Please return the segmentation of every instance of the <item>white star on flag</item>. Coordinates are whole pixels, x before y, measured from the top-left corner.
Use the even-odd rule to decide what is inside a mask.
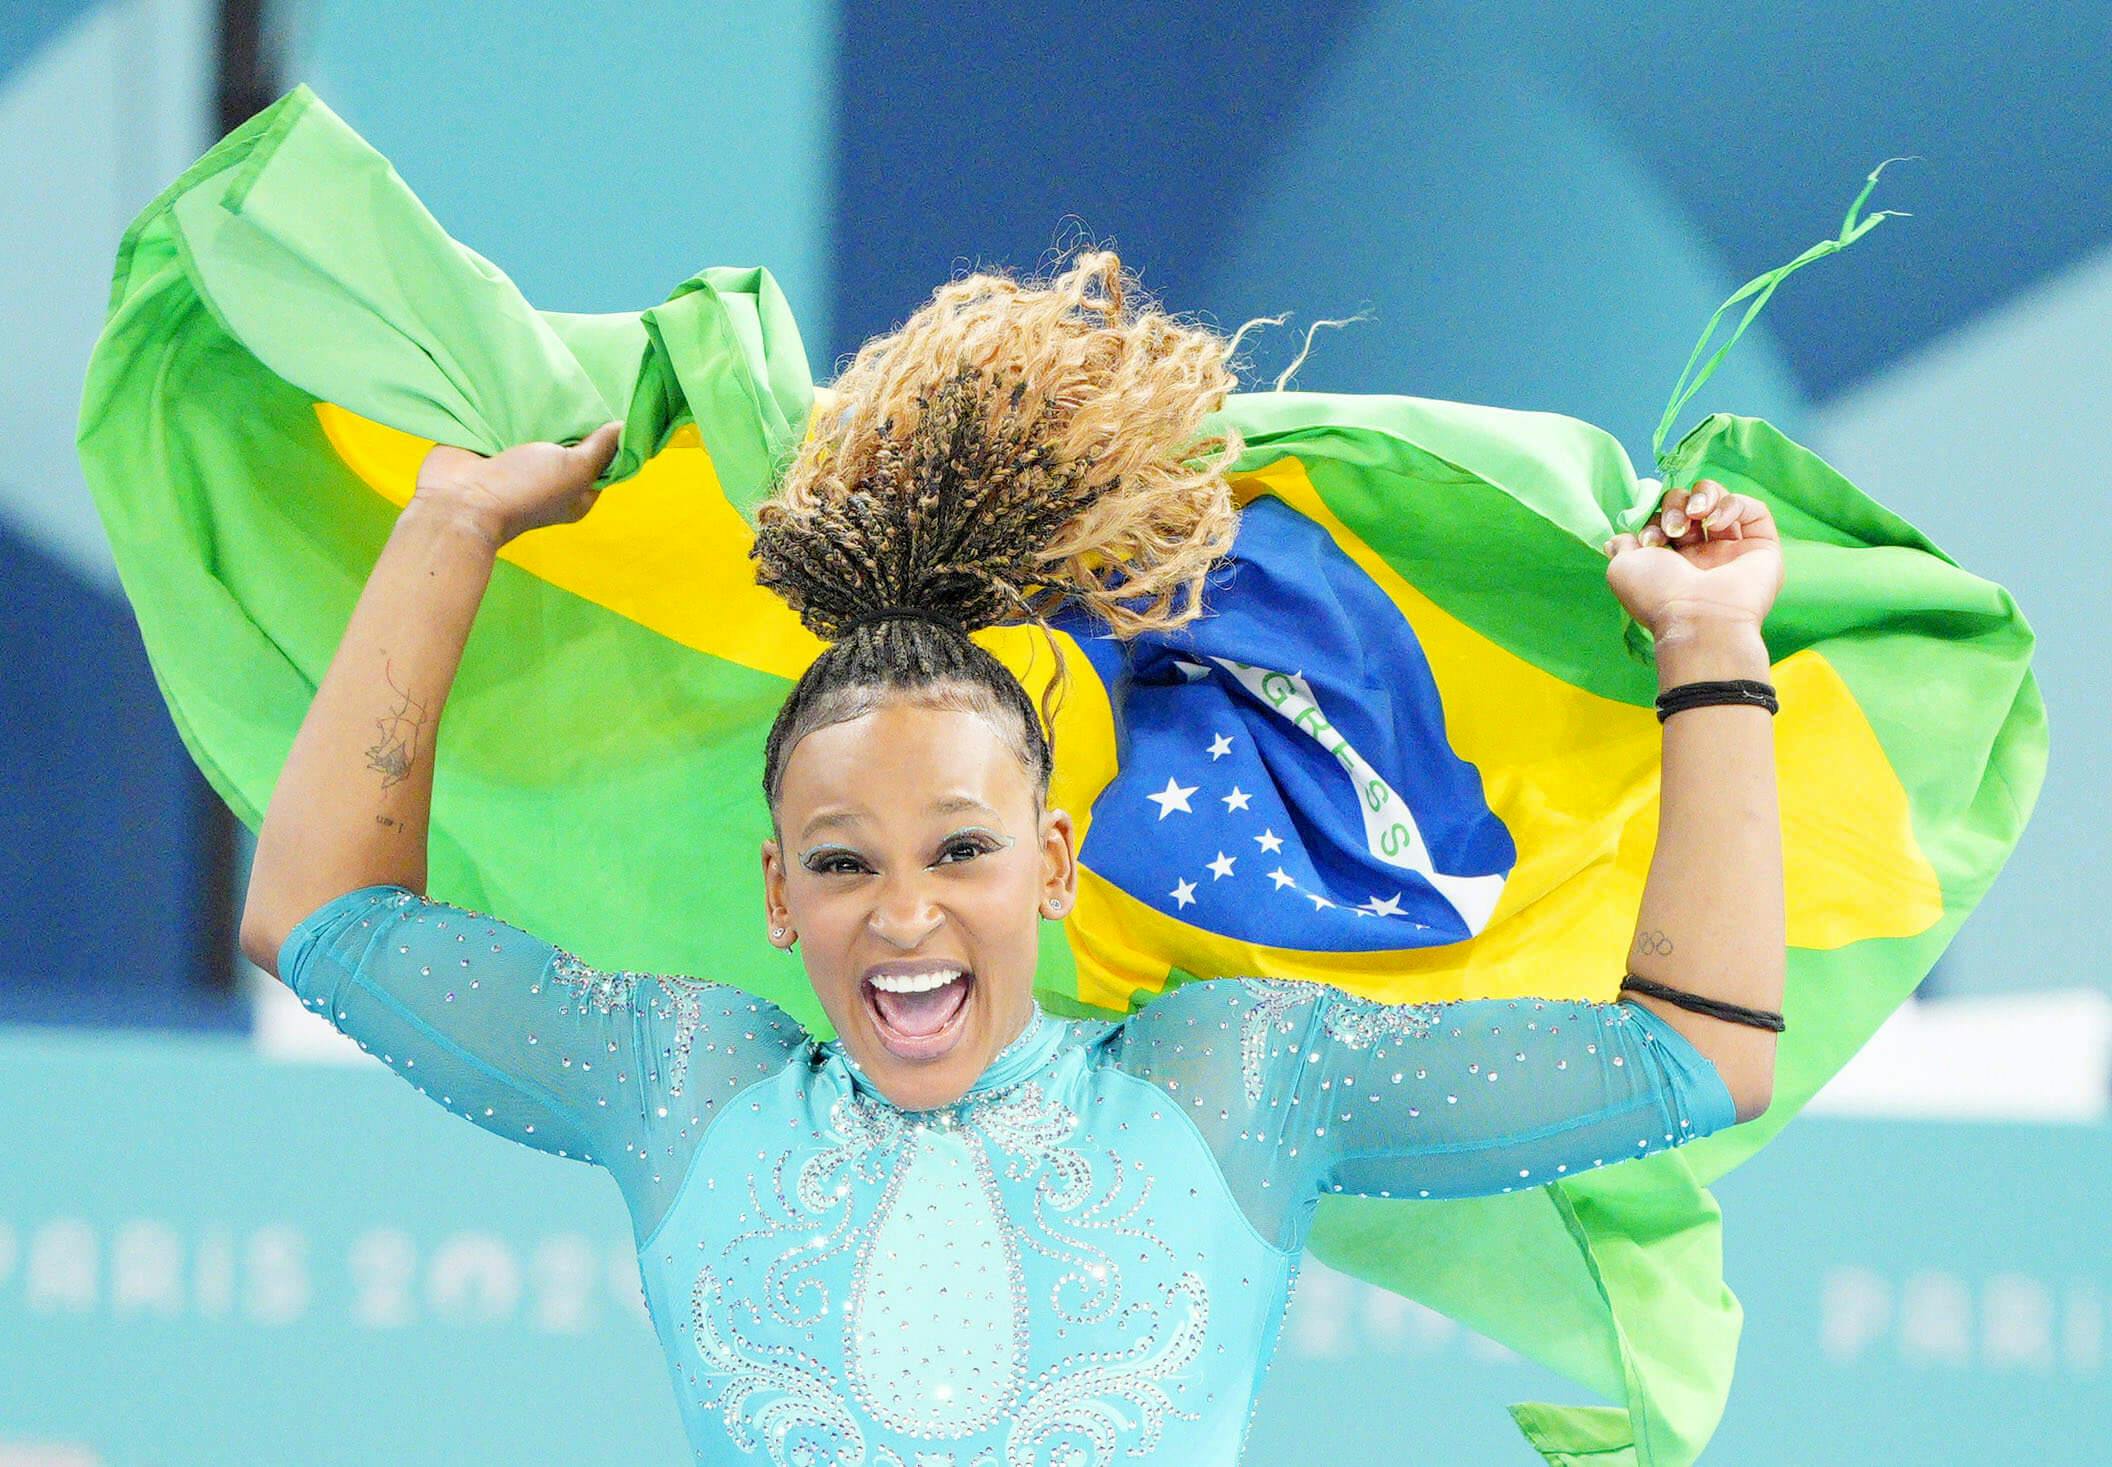
[[[1198,786],[1181,787],[1170,775],[1166,788],[1160,792],[1148,794],[1147,799],[1160,804],[1159,817],[1161,821],[1176,808],[1184,812],[1193,813],[1187,798],[1198,790]]]
[[[1382,916],[1405,915],[1400,904],[1401,893],[1397,892],[1392,897],[1382,900],[1375,895],[1369,899],[1365,907],[1359,908],[1359,912],[1366,911],[1371,915]]]
[[[1191,682],[1201,680],[1209,676],[1209,668],[1194,662],[1176,658],[1173,663],[1187,681]]]
[[[1184,907],[1195,902],[1195,883],[1184,880],[1177,880],[1176,888],[1168,894],[1176,901],[1178,907]]]
[[[1265,828],[1264,833],[1253,838],[1262,846],[1264,853],[1279,853],[1283,842],[1282,838],[1274,834],[1272,829]]]
[[[1213,761],[1231,751],[1231,738],[1218,732],[1207,750]]]
[[[1215,879],[1222,879],[1233,874],[1233,865],[1236,858],[1229,857],[1220,849],[1215,860],[1205,863],[1207,867],[1216,873]]]
[[[1280,891],[1284,886],[1295,886],[1295,878],[1285,872],[1280,866],[1269,873],[1270,877],[1276,882],[1276,889]]]
[[[1315,903],[1317,909],[1332,907],[1336,905],[1329,899],[1317,893],[1305,893]]]
[[[1230,794],[1219,798],[1228,806],[1228,813],[1233,810],[1245,810],[1252,796],[1242,791],[1235,785]]]

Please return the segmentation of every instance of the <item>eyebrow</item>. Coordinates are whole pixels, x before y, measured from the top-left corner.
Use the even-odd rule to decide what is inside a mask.
[[[803,841],[818,830],[827,827],[854,825],[865,819],[864,811],[841,810],[818,815],[809,821],[799,834]],[[933,813],[943,814],[972,809],[984,810],[995,817],[997,811],[979,799],[963,793],[936,799],[928,808]]]

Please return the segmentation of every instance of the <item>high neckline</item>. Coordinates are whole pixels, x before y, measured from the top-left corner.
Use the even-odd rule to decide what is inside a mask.
[[[1011,1087],[1038,1071],[1061,1043],[1067,1026],[1061,1019],[1047,1014],[1036,1000],[1030,999],[1030,1014],[1020,1033],[994,1056],[981,1074],[955,1105]],[[893,1104],[864,1071],[839,1035],[825,1043],[824,1049],[842,1060],[856,1088],[865,1095]],[[931,1109],[944,1111],[952,1106],[939,1106]]]

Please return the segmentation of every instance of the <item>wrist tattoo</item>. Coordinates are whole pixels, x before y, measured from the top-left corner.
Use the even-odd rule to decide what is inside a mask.
[[[380,734],[377,742],[366,750],[369,768],[383,774],[381,788],[386,789],[403,780],[416,762],[418,735],[427,717],[427,707],[394,682],[392,665],[385,663],[385,677],[392,691],[398,694],[401,701],[388,715],[375,721]]]
[[[1674,950],[1674,945],[1666,934],[1661,931],[1637,933],[1635,950],[1640,953],[1662,956],[1671,954]]]

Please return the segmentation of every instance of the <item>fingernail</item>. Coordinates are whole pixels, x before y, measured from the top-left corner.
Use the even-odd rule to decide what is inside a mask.
[[[1675,508],[1667,510],[1664,519],[1664,528],[1667,536],[1676,536],[1684,534],[1687,528],[1687,516],[1680,510]]]

